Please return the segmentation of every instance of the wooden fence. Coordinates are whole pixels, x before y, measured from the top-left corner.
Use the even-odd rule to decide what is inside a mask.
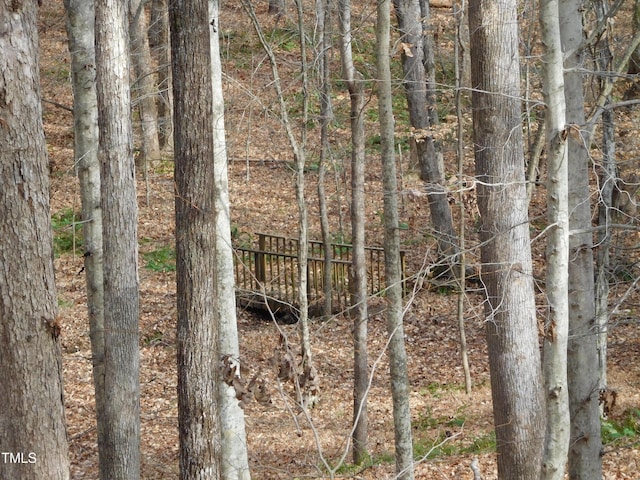
[[[295,307],[298,302],[298,259],[299,243],[298,239],[259,233],[240,246],[234,246],[236,286],[241,299],[250,306],[264,305],[266,295],[270,307],[275,310],[286,305]],[[349,272],[351,264],[352,246],[348,244],[332,243],[331,280],[332,302],[334,310],[341,310],[350,305]],[[318,241],[308,241],[307,287],[310,305],[318,305],[324,297],[324,274],[325,264],[323,243]],[[384,268],[384,249],[376,247],[365,247],[366,254],[368,294],[373,295],[379,294],[385,289]],[[404,252],[401,252],[402,279],[405,271]]]

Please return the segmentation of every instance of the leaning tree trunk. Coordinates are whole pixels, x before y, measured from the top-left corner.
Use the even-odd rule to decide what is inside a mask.
[[[0,202],[0,370],[3,376],[0,386],[0,440],[2,452],[0,477],[10,479],[44,478],[58,480],[70,479],[63,395],[62,368],[53,263],[53,250],[49,200],[48,161],[42,119],[41,98],[39,89],[37,9],[37,2],[12,2],[1,0],[0,5],[0,52]]]
[[[216,203],[215,249],[216,259],[215,279],[216,291],[216,307],[218,330],[219,357],[228,359],[232,367],[232,375],[240,379],[240,356],[237,324],[234,268],[228,183],[226,139],[225,138],[224,105],[222,86],[222,69],[220,57],[219,40],[217,32],[220,27],[219,18],[219,0],[209,0],[211,66],[212,70],[213,150]],[[225,480],[250,480],[244,413],[238,402],[236,390],[224,380],[219,382],[221,450],[221,478]]]
[[[547,420],[541,479],[550,480],[563,480],[569,444],[570,425],[567,383],[567,357],[569,293],[568,287],[569,236],[568,185],[568,163],[565,100],[558,4],[557,0],[542,0],[540,6],[541,35],[546,49],[543,59],[544,70],[543,74],[544,96],[546,106],[547,162],[548,166],[547,199],[549,229],[547,237],[547,257],[546,290],[548,309],[545,325],[543,367],[545,386]]]
[[[216,269],[215,236],[215,186],[212,96],[211,59],[207,2],[195,0],[175,0],[170,6],[171,44],[173,54],[175,149],[176,268],[178,315],[177,337],[178,377],[178,414],[180,449],[180,478],[199,479],[218,479],[220,470],[219,459],[218,358],[218,329],[215,304],[218,291],[212,276]]]
[[[401,266],[400,261],[400,249],[397,183],[394,144],[394,124],[393,117],[389,46],[390,36],[390,0],[378,1],[376,33],[376,51],[382,168],[383,182],[385,273],[387,308],[387,331],[390,336],[389,345],[390,376],[393,406],[396,459],[396,477],[402,480],[412,480],[414,476],[413,453],[407,360],[407,356],[404,343]]]
[[[368,457],[367,445],[368,429],[367,396],[369,384],[368,351],[367,346],[367,274],[365,244],[365,148],[364,109],[366,101],[362,76],[354,67],[351,43],[351,0],[340,0],[338,8],[340,35],[340,45],[343,71],[350,97],[351,144],[351,182],[352,196],[351,203],[352,257],[350,277],[351,292],[351,315],[353,319],[354,365],[353,440],[353,460],[355,464],[362,464]]]
[[[429,80],[429,76],[434,69],[433,61],[432,34],[426,25],[429,21],[429,2],[417,0],[393,0],[402,42],[401,56],[404,76],[403,80],[412,130],[412,139],[415,143],[420,167],[422,180],[426,182],[427,193],[432,221],[438,243],[438,248],[441,259],[450,265],[456,262],[459,249],[457,236],[454,227],[446,189],[443,157],[430,129],[437,120],[437,115],[434,103],[434,87]]]
[[[104,416],[104,295],[100,165],[98,159],[98,113],[96,88],[94,2],[83,0],[65,0],[65,7],[67,15],[67,30],[72,71],[74,106],[74,157],[78,170],[82,211],[84,250],[84,259],[90,339],[95,393],[98,446],[99,457],[103,455],[105,421]]]
[[[474,88],[472,98],[478,201],[481,218],[480,232],[482,243],[481,253],[483,282],[486,286],[486,331],[489,353],[495,430],[497,442],[499,479],[539,479],[545,423],[542,394],[542,383],[533,282],[524,170],[524,158],[521,122],[519,57],[518,50],[517,0],[471,0],[469,7],[469,26],[471,37],[472,84]]]
[[[569,474],[572,479],[588,480],[600,478],[602,467],[599,402],[599,365],[595,311],[595,294],[593,248],[592,234],[589,230],[592,225],[589,179],[591,168],[587,147],[588,139],[582,137],[580,126],[585,125],[583,76],[580,69],[584,60],[584,34],[582,20],[582,2],[578,0],[560,0],[560,20],[562,43],[562,51],[571,53],[565,61],[565,87],[567,123],[573,126],[568,137],[569,159],[569,193],[570,229],[587,232],[571,234],[570,241],[569,288],[571,293],[569,309],[570,323],[568,351],[569,395],[571,422],[571,435],[569,455]]]
[[[134,480],[140,477],[140,401],[138,331],[139,311],[137,227],[137,205],[130,108],[128,15],[126,2],[111,0],[96,0],[96,44],[97,94],[99,110],[99,157],[101,165],[101,190],[103,222],[104,293],[105,314],[104,319],[105,356],[104,361],[105,441],[100,466],[102,480]]]

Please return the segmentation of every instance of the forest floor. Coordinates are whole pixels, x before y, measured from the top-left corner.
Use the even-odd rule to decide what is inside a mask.
[[[254,479],[330,478],[329,470],[345,460],[335,476],[342,478],[377,479],[394,477],[392,402],[389,387],[383,300],[375,298],[371,302],[369,349],[372,372],[369,399],[369,445],[373,465],[355,468],[346,452],[352,421],[352,341],[350,320],[344,314],[311,322],[314,359],[320,376],[320,403],[306,415],[296,410],[290,386],[279,386],[271,360],[283,331],[293,345],[298,345],[297,325],[278,325],[245,310],[238,309],[241,357],[251,376],[258,375],[270,388],[272,403],[265,405],[250,401],[245,408],[252,475]],[[412,283],[413,291],[406,299],[405,330],[408,355],[417,479],[472,479],[471,463],[477,456],[484,480],[497,478],[490,387],[481,292],[466,291],[464,316],[473,389],[470,395],[465,393],[456,313],[458,296],[454,289],[431,286],[428,281]],[[167,158],[151,167],[148,182],[139,174],[140,314],[142,477],[146,479],[178,479],[178,449],[175,340],[176,308],[175,275],[169,267],[174,235],[174,191],[171,158]],[[238,8],[225,3],[223,12],[236,29],[224,32],[225,88],[230,163],[229,168],[233,229],[240,236],[257,232],[295,236],[297,222],[291,157],[282,129],[268,100],[253,101],[270,88],[262,52],[246,37],[249,26]],[[81,245],[66,245],[55,261],[62,334],[67,423],[73,479],[97,479],[97,453],[92,375]],[[640,420],[640,336],[637,295],[633,294],[618,309],[609,336],[608,386],[617,392],[617,404],[608,423],[614,430],[629,421],[636,423],[629,433],[605,445],[604,470],[606,479],[640,479],[640,447],[637,434]],[[58,240],[74,232],[59,219],[80,209],[78,186],[73,170],[73,124],[70,112],[51,103],[44,103],[44,115],[51,166],[51,207]],[[402,199],[402,244],[407,254],[407,274],[418,275],[434,258],[429,232],[430,218],[423,188],[408,154],[400,158]],[[71,107],[69,66],[62,1],[44,2],[41,12],[42,81],[44,99]],[[349,232],[347,127],[338,125],[333,135],[334,157],[327,176],[331,224],[334,232]],[[367,174],[367,243],[381,245],[382,190],[379,163],[372,147]],[[307,185],[312,237],[320,239],[316,187],[317,157],[311,157]],[[544,278],[544,241],[533,244],[536,278]],[[638,139],[633,134],[624,143],[622,155],[638,159]],[[538,189],[532,203],[532,219],[543,212],[544,190]],[[285,57],[283,68],[295,69],[295,60],[284,38],[280,52]],[[469,245],[476,245],[473,213],[467,216]],[[638,131],[637,111],[621,119],[629,123],[631,132]],[[450,19],[436,10],[435,17],[443,32]],[[455,166],[454,146],[444,149],[448,165]],[[612,290],[612,301],[621,298],[629,283]],[[338,91],[336,111],[348,104],[348,97]],[[478,263],[478,248],[472,247],[468,256],[471,263]],[[472,151],[467,151],[467,175],[472,175]],[[545,226],[534,222],[532,237]],[[544,313],[543,298],[538,298],[541,318]],[[263,20],[272,28],[274,23],[261,12]],[[626,236],[625,242],[637,243],[637,237]],[[367,128],[376,129],[373,115]],[[237,47],[245,56],[228,51]]]

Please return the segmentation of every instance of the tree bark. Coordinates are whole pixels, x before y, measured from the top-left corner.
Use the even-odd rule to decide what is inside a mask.
[[[546,49],[543,59],[544,69],[543,75],[544,95],[546,106],[547,161],[548,165],[547,198],[549,229],[547,236],[547,259],[546,289],[548,309],[545,325],[543,370],[545,382],[547,420],[541,479],[563,480],[569,445],[570,424],[568,398],[567,375],[568,309],[569,218],[568,203],[568,167],[567,136],[563,71],[563,56],[561,47],[558,0],[543,0],[540,5],[540,19],[542,39]]]
[[[571,234],[570,240],[569,289],[570,294],[569,313],[570,323],[568,348],[569,396],[571,423],[571,435],[569,455],[569,475],[572,480],[588,480],[601,477],[602,466],[598,383],[599,385],[599,366],[595,312],[595,298],[593,247],[592,233]],[[585,103],[582,73],[578,69],[584,60],[584,36],[582,20],[582,3],[577,0],[560,0],[560,25],[563,51],[570,53],[564,64],[567,123],[576,126],[568,137],[569,161],[569,193],[570,229],[587,231],[591,226],[591,209],[589,185],[590,165],[588,148],[589,138],[583,138],[579,126],[585,125]]]
[[[389,337],[389,356],[391,389],[392,393],[396,459],[396,478],[403,480],[412,480],[414,476],[413,451],[407,363],[407,356],[404,343],[402,300],[402,285],[400,255],[399,222],[397,198],[397,184],[394,145],[394,122],[393,117],[389,46],[390,36],[390,0],[380,0],[377,7],[376,51],[381,148],[384,206],[384,235],[386,296],[387,302],[387,329]]]
[[[158,131],[158,114],[155,101],[156,89],[156,76],[152,68],[150,48],[147,32],[149,27],[143,0],[129,0],[131,59],[135,74],[133,89],[140,116],[142,139],[142,156],[137,165],[142,165],[146,171],[150,162],[160,160],[160,147]]]
[[[222,85],[222,68],[220,54],[218,31],[220,27],[219,18],[219,0],[209,0],[210,47],[211,53],[213,133],[213,147],[216,205],[215,245],[216,263],[215,275],[216,293],[216,309],[218,329],[219,357],[233,359],[235,376],[240,377],[240,357],[236,310],[233,251],[231,229],[224,113],[224,103]],[[238,402],[235,389],[224,381],[219,381],[221,452],[221,478],[225,480],[250,480],[244,413]]]
[[[434,66],[432,40],[432,34],[428,26],[430,15],[428,2],[421,0],[394,0],[395,11],[401,36],[401,56],[404,76],[403,80],[413,134],[412,139],[416,144],[422,179],[425,183],[431,216],[438,242],[439,256],[449,264],[456,264],[459,251],[458,240],[454,227],[446,189],[443,157],[430,129],[438,122],[434,97],[435,87],[433,79]]]
[[[632,75],[637,75],[640,71],[640,46],[632,54],[628,69],[628,73]],[[635,0],[633,8],[633,25],[634,33],[640,31],[640,0]]]
[[[316,21],[318,33],[318,42],[317,54],[319,67],[318,72],[320,104],[320,121],[321,125],[320,140],[321,148],[318,166],[318,179],[317,188],[321,230],[324,256],[323,287],[324,300],[323,305],[323,317],[328,318],[333,314],[333,291],[331,282],[332,274],[333,251],[327,205],[325,184],[326,164],[330,149],[329,140],[329,126],[332,115],[330,89],[330,72],[329,51],[331,47],[330,26],[331,18],[330,13],[331,5],[329,0],[316,0]]]
[[[96,5],[96,44],[97,94],[99,110],[99,123],[103,235],[105,327],[105,443],[100,465],[101,478],[105,480],[134,480],[140,477],[140,403],[138,329],[139,314],[137,228],[137,205],[130,108],[128,15],[127,2],[112,0],[97,0]]]
[[[539,479],[545,423],[542,395],[542,382],[535,307],[524,169],[524,158],[521,119],[517,15],[517,2],[513,0],[471,0],[469,7],[469,27],[471,34],[472,98],[478,201],[481,218],[480,234],[481,240],[482,278],[486,287],[485,313],[498,458],[498,473],[500,479]]]
[[[278,17],[282,16],[285,12],[285,1],[283,0],[269,0],[268,5],[268,12],[269,14],[274,15]]]
[[[350,98],[351,149],[351,191],[352,262],[350,276],[351,292],[351,315],[353,319],[354,357],[354,393],[353,416],[353,460],[355,464],[362,464],[369,457],[367,448],[368,428],[367,395],[369,384],[368,351],[367,345],[368,325],[367,292],[367,273],[365,247],[365,135],[363,111],[365,106],[364,84],[362,76],[355,68],[352,55],[351,16],[351,0],[340,0],[338,8],[342,67]]]
[[[180,448],[180,477],[184,479],[217,479],[220,474],[220,446],[218,391],[218,373],[219,349],[215,299],[219,291],[212,276],[216,269],[216,215],[214,152],[212,98],[212,78],[208,3],[195,0],[177,0],[169,6],[173,58],[175,174],[176,246],[178,320],[177,334],[178,352],[178,413]]]
[[[173,101],[170,58],[168,14],[167,0],[152,0],[150,12],[149,41],[152,56],[157,66],[157,82],[158,94],[156,98],[157,102],[158,122],[158,135],[161,148],[171,150],[173,143],[173,134],[172,109]]]
[[[95,55],[95,10],[93,1],[79,0],[65,0],[65,7],[67,15],[67,30],[72,71],[74,106],[74,157],[78,170],[82,211],[84,250],[84,261],[87,296],[87,300],[96,408],[98,447],[99,456],[105,455],[102,451],[105,445],[104,390],[104,286],[100,166],[98,158],[99,145]]]
[[[57,317],[57,300],[54,280],[52,235],[49,198],[48,161],[42,119],[38,55],[37,2],[13,2],[2,0],[0,4],[0,21],[3,31],[0,37],[0,180],[0,290],[0,370],[4,373],[0,385],[0,425],[2,452],[0,475],[8,479],[44,478],[65,480],[70,478],[62,382],[62,360],[59,341],[60,327]]]

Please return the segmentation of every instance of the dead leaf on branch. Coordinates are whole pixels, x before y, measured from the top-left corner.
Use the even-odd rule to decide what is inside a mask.
[[[403,51],[404,55],[408,57],[412,57],[414,56],[411,50],[411,49],[414,45],[410,43],[401,42],[400,45]]]
[[[273,355],[270,360],[271,365],[276,371],[278,380],[292,384],[294,388],[299,388],[302,400],[302,407],[311,408],[319,402],[319,377],[315,367],[303,365],[302,362],[293,350],[284,336],[280,333],[279,347],[275,350]]]
[[[244,408],[252,395],[258,403],[264,406],[272,404],[271,398],[266,383],[263,378],[259,378],[262,370],[258,370],[248,383],[240,376],[240,361],[228,355],[224,355],[220,361],[221,376],[222,380],[228,385],[234,388],[237,399],[241,408]]]

